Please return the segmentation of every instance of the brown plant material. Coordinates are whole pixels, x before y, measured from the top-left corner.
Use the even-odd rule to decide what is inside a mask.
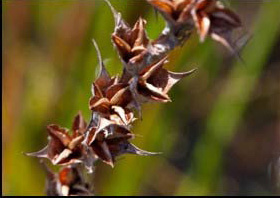
[[[80,167],[71,165],[69,165],[60,169],[58,173],[54,173],[44,162],[42,162],[45,171],[47,175],[47,177],[46,192],[47,196],[94,196],[93,191],[90,186],[88,182],[86,181],[84,176]]]
[[[130,142],[135,136],[131,130],[132,124],[136,119],[134,113],[138,112],[141,118],[141,105],[148,102],[172,102],[168,94],[171,88],[183,78],[193,73],[195,69],[185,72],[172,72],[162,67],[167,61],[167,53],[176,47],[181,45],[185,42],[196,27],[202,41],[209,35],[229,48],[233,47],[230,36],[233,29],[242,26],[238,16],[228,9],[224,8],[219,1],[213,0],[146,0],[151,4],[162,14],[168,24],[158,39],[150,42],[145,29],[146,21],[140,17],[132,28],[122,19],[121,14],[114,9],[108,0],[105,0],[111,9],[115,20],[115,27],[111,37],[113,43],[123,64],[123,72],[120,78],[116,76],[111,77],[104,65],[99,48],[94,40],[93,41],[97,54],[99,70],[96,80],[92,84],[92,96],[89,101],[89,108],[93,114],[88,126],[80,113],[75,118],[72,125],[72,134],[66,129],[53,124],[48,126],[49,142],[47,146],[41,150],[26,155],[49,159],[55,165],[63,165],[58,174],[53,172],[45,166],[47,174],[47,194],[56,196],[63,195],[92,195],[91,184],[85,181],[84,168],[88,169],[88,173],[93,173],[95,163],[98,159],[113,167],[116,162],[118,156],[129,153],[138,155],[147,156],[160,154],[141,150]]]
[[[241,21],[238,15],[229,9],[225,8],[219,1],[214,0],[208,1],[210,0],[204,0],[197,4],[193,10],[192,15],[196,25],[201,41],[204,41],[206,36],[210,34],[211,38],[219,42],[228,48],[228,49],[233,50],[234,45],[231,38],[231,35],[234,29],[241,27]]]
[[[93,111],[97,112],[106,118],[109,119],[115,120],[115,121],[120,123],[121,121],[124,125],[128,125],[133,121],[134,117],[132,111],[126,108],[127,106],[131,101],[131,94],[128,88],[129,88],[128,85],[122,84],[114,84],[109,87],[102,93],[101,92],[91,98],[89,104],[89,108]],[[98,89],[98,84],[94,84],[94,89]]]
[[[191,0],[146,0],[151,4],[160,12],[170,25],[174,25],[182,23],[186,23],[190,22],[189,19],[189,14],[191,9],[194,5],[195,1]]]
[[[112,40],[115,45],[117,48],[120,56],[123,61],[123,62],[127,63],[132,62],[130,63],[139,62],[142,57],[143,59],[143,53],[146,49],[149,43],[149,40],[146,33],[145,29],[146,21],[140,17],[136,23],[135,24],[133,28],[127,27],[125,32],[114,32],[112,35]]]
[[[140,96],[139,97],[141,101],[141,103],[148,101],[167,102],[171,102],[171,100],[168,95],[169,90],[179,81],[183,78],[193,73],[196,70],[192,70],[187,72],[177,73],[169,71],[163,68],[164,63],[168,62],[167,61],[167,57],[165,57],[158,62],[151,65],[147,67],[140,72],[137,87],[137,91]]]
[[[113,167],[117,156],[127,153],[147,156],[150,155],[155,155],[159,153],[154,153],[142,150],[132,144],[127,140],[133,139],[135,136],[131,131],[121,125],[116,124],[112,124],[112,122],[104,118],[100,118],[100,123],[98,129],[93,127],[89,131],[86,144],[92,148],[97,158],[101,159],[105,163]]]
[[[214,0],[146,0],[151,4],[161,13],[168,22],[170,27],[177,30],[178,29],[190,32],[193,28],[195,26],[202,42],[203,42],[208,34],[213,39],[219,42],[225,46],[232,51],[234,50],[234,45],[232,41],[231,36],[233,30],[242,26],[239,16],[229,9],[225,8],[220,1]],[[184,25],[187,28],[183,28]]]
[[[64,128],[62,128],[57,125],[52,124],[47,127],[49,135],[49,142],[47,146],[41,150],[37,152],[33,153],[27,153],[27,155],[42,158],[47,158],[55,165],[57,164],[64,165],[76,163],[81,163],[83,155],[85,151],[81,143],[85,137],[83,135],[86,129],[86,123],[83,118],[80,112],[75,118],[73,122],[73,126],[72,128],[73,132],[71,135],[68,130]]]
[[[96,49],[99,61],[100,71],[97,78],[94,82],[92,88],[92,96],[89,103],[89,107],[93,112],[94,115],[98,115],[93,118],[95,124],[93,126],[89,127],[86,133],[84,144],[88,146],[93,150],[95,157],[112,166],[114,166],[115,158],[121,154],[130,153],[141,155],[153,155],[154,153],[147,152],[139,149],[127,141],[135,137],[134,135],[129,129],[132,123],[135,119],[132,109],[133,105],[129,105],[134,102],[128,81],[126,82],[121,82],[121,80],[116,77],[110,77],[103,63],[100,51],[95,41],[93,40],[94,45]]]
[[[98,56],[100,69],[100,73],[95,81],[92,86],[92,96],[89,103],[89,108],[93,111],[98,113],[104,117],[113,120],[117,123],[121,122],[125,125],[129,125],[134,119],[134,115],[130,110],[125,107],[131,102],[132,98],[130,91],[128,89],[128,84],[124,83],[118,83],[119,79],[116,77],[111,78],[106,69],[102,60],[101,54],[99,49],[95,41],[93,40],[94,45],[96,49]]]
[[[116,11],[108,0],[105,0],[109,6],[114,16],[115,24],[115,28],[113,33],[112,34],[112,39],[113,43],[117,49],[121,59],[124,64],[135,63],[140,61],[143,57],[143,55],[149,43],[149,39],[145,30],[146,20],[140,17],[137,21],[132,28],[123,20],[121,14]]]

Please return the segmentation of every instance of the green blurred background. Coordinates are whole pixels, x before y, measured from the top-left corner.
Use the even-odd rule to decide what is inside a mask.
[[[223,1],[239,13],[246,31],[253,36],[242,52],[244,64],[230,54],[225,48],[209,39],[201,45],[196,34],[184,46],[173,51],[170,55],[170,62],[165,66],[173,71],[184,71],[197,67],[198,71],[193,75],[183,80],[175,86],[171,92],[172,103],[162,104],[149,104],[144,106],[143,121],[136,121],[133,131],[139,136],[132,142],[147,151],[164,152],[161,156],[144,157],[129,155],[121,156],[113,169],[102,163],[97,164],[94,179],[96,195],[280,195],[280,36],[280,22],[279,17],[280,1],[229,1]],[[3,35],[2,54],[3,58],[2,75],[2,163],[2,186],[4,195],[44,195],[45,174],[36,158],[27,157],[21,153],[37,151],[47,144],[47,124],[55,123],[70,129],[73,118],[80,109],[87,121],[90,117],[88,106],[91,84],[95,77],[97,62],[95,50],[91,42],[92,38],[96,39],[109,72],[113,75],[121,72],[122,65],[111,43],[110,36],[113,31],[114,23],[109,7],[102,0],[63,0],[59,1],[43,0],[3,0],[2,5],[2,31]],[[147,31],[150,38],[155,39],[164,27],[164,22],[160,16],[156,17],[152,7],[143,0],[110,0],[115,8],[122,13],[125,20],[132,24],[141,16],[147,20]]]

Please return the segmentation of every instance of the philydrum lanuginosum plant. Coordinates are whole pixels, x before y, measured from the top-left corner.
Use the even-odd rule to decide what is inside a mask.
[[[195,70],[184,72],[173,72],[163,68],[168,59],[167,54],[177,46],[182,46],[192,34],[198,32],[201,42],[208,36],[222,44],[235,53],[235,46],[231,36],[234,29],[241,27],[241,22],[238,16],[219,1],[215,0],[147,0],[163,17],[167,25],[158,38],[152,41],[148,37],[145,29],[146,21],[140,17],[132,27],[126,23],[121,16],[112,6],[109,1],[105,0],[114,15],[115,27],[111,38],[116,50],[123,65],[123,73],[119,76],[110,76],[106,69],[96,42],[92,40],[97,52],[100,70],[98,76],[92,84],[92,96],[89,100],[89,108],[92,112],[91,120],[87,124],[80,112],[74,119],[72,126],[72,132],[65,128],[52,124],[47,127],[49,138],[48,145],[41,150],[26,155],[49,159],[53,165],[62,166],[58,173],[53,173],[43,162],[47,175],[47,184],[46,189],[47,195],[93,195],[93,185],[91,179],[96,160],[100,160],[113,167],[117,157],[127,153],[146,156],[160,154],[141,150],[129,141],[135,137],[131,130],[132,126],[137,117],[141,117],[141,105],[150,102],[159,102],[164,103],[172,101],[167,93],[181,79],[192,74]]]

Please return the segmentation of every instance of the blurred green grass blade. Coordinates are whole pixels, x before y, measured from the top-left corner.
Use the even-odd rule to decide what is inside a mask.
[[[187,176],[178,189],[177,195],[189,195],[193,193],[193,189],[197,189],[196,194],[201,195],[217,194],[217,185],[220,181],[220,174],[222,170],[222,159],[224,150],[232,138],[236,129],[242,118],[243,113],[248,103],[252,91],[268,58],[279,32],[280,24],[279,17],[280,1],[272,1],[267,3],[263,3],[254,31],[255,31],[253,40],[251,42],[246,48],[243,54],[246,66],[239,62],[235,65],[233,70],[229,78],[210,115],[208,119],[205,133],[201,138],[197,145],[194,155],[194,169],[192,180]]]

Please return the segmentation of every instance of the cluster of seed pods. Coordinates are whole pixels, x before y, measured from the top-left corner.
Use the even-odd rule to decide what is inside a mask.
[[[168,61],[168,53],[177,46],[182,46],[192,33],[198,33],[202,42],[208,36],[221,43],[234,52],[234,43],[231,38],[231,34],[234,29],[241,27],[240,19],[234,12],[226,8],[218,0],[147,0],[163,17],[166,22],[166,26],[162,33],[156,40],[152,41],[148,38],[145,28],[146,22],[142,17],[137,20],[133,27],[127,24],[122,17],[112,6],[109,1],[105,0],[112,12],[115,20],[115,28],[111,38],[114,45],[123,64],[123,73],[119,76],[110,76],[106,69],[96,42],[92,40],[97,52],[99,67],[99,73],[92,85],[92,96],[89,100],[89,108],[92,112],[91,121],[87,124],[80,112],[74,119],[72,126],[72,131],[53,124],[47,126],[49,141],[47,146],[41,150],[26,155],[49,159],[53,165],[62,165],[61,170],[57,173],[53,173],[49,168],[45,166],[48,175],[47,190],[47,195],[93,195],[92,184],[85,179],[84,169],[89,173],[93,173],[95,161],[100,160],[113,167],[117,157],[127,153],[146,156],[160,154],[142,150],[131,143],[131,139],[135,138],[135,134],[131,131],[133,122],[138,118],[142,117],[141,110],[142,105],[149,102],[157,102],[164,103],[172,101],[167,94],[173,86],[183,78],[192,74],[195,70],[184,72],[173,72],[164,68],[164,64]]]

